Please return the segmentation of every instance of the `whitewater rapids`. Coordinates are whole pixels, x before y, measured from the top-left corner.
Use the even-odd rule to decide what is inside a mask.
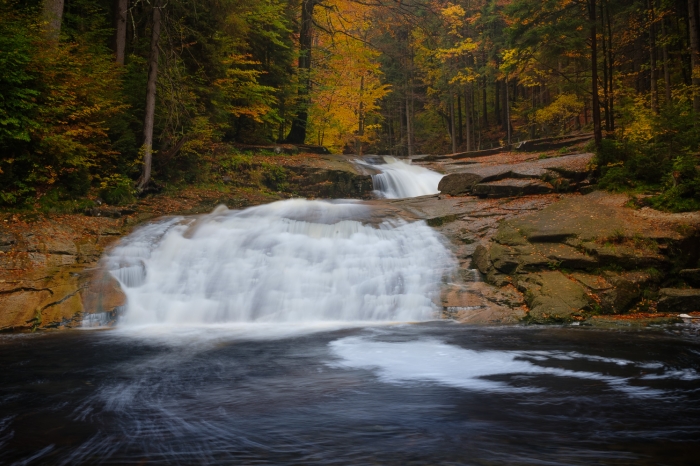
[[[395,219],[375,225],[364,223],[371,207],[355,201],[313,201],[296,199],[235,211],[220,206],[210,214],[196,218],[172,218],[142,227],[123,240],[106,258],[106,266],[119,281],[127,296],[128,305],[120,321],[119,326],[136,326],[165,324],[188,325],[255,322],[296,323],[327,321],[421,321],[436,317],[441,278],[454,267],[454,260],[439,235],[423,222],[410,223]]]
[[[434,194],[438,194],[438,184],[444,175],[420,166],[412,165],[410,161],[406,162],[389,156],[382,157],[386,163],[378,165],[372,165],[372,168],[379,170],[382,173],[372,175],[374,189],[378,196],[389,199],[395,199],[408,198]]]

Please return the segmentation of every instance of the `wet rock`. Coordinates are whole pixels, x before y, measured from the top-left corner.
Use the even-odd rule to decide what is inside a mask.
[[[700,289],[684,289],[664,288],[658,291],[660,297],[657,308],[661,312],[671,312],[686,313],[700,311]]]
[[[472,190],[473,194],[480,197],[495,198],[511,197],[536,194],[545,194],[553,192],[554,188],[551,184],[538,180],[514,179],[506,179],[497,181],[484,183],[480,183],[474,186]]]
[[[126,297],[118,281],[107,271],[99,268],[84,275],[81,280],[83,284],[83,289],[81,293],[82,306],[85,313],[95,313],[112,312],[117,308],[126,305]]]
[[[573,316],[577,316],[586,311],[590,310],[590,299],[584,287],[579,283],[568,278],[558,271],[552,271],[526,275],[518,280],[517,285],[518,289],[523,292],[530,309],[528,316],[534,322],[566,321],[571,320]]]

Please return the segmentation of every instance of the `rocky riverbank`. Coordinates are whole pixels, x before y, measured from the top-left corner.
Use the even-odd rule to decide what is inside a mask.
[[[569,323],[607,325],[629,325],[629,321],[664,322],[676,320],[679,313],[700,312],[700,213],[667,214],[629,204],[627,196],[594,191],[592,154],[560,154],[503,153],[470,157],[429,157],[415,162],[447,174],[440,183],[442,194],[402,200],[370,200],[378,212],[426,222],[448,238],[460,268],[444,285],[441,301],[444,316],[472,324],[541,323]],[[236,209],[294,196],[369,199],[372,192],[371,167],[359,167],[339,156],[305,154],[300,156],[262,157],[237,173],[223,173],[219,189],[188,189],[146,197],[134,205],[122,207],[100,205],[80,215],[41,215],[34,213],[7,213],[0,215],[0,331],[74,327],[81,324],[85,313],[114,313],[126,300],[117,282],[100,268],[99,258],[111,244],[143,222],[160,216],[205,213],[220,203]],[[276,175],[262,189],[260,166]]]
[[[636,317],[651,322],[679,320],[678,314],[700,312],[700,213],[668,214],[645,208],[638,209],[626,195],[616,195],[593,190],[595,180],[591,154],[560,155],[502,154],[488,157],[431,159],[428,163],[433,168],[447,173],[440,184],[441,195],[430,201],[440,206],[431,208],[437,219],[426,218],[451,239],[460,262],[460,275],[444,289],[443,302],[445,315],[467,322],[490,323],[524,321],[534,323],[627,324]],[[619,319],[602,316],[626,316]]]

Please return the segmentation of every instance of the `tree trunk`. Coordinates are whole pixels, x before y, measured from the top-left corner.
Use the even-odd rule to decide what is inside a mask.
[[[698,26],[699,14],[697,0],[688,0],[689,27],[690,45],[692,82],[693,88],[693,107],[697,118],[700,117],[700,42]]]
[[[596,0],[589,0],[589,10],[591,50],[591,68],[592,90],[592,109],[594,128],[594,137],[596,148],[600,148],[602,140],[602,133],[601,122],[600,105],[598,91],[597,48]]]
[[[603,32],[602,37],[603,59],[603,90],[604,94],[603,101],[603,105],[605,112],[605,129],[609,132],[611,131],[610,116],[610,106],[609,104],[610,100],[608,90],[608,55],[607,51],[608,45],[606,39],[606,34]],[[604,26],[605,24],[605,13],[603,3],[601,3],[600,11],[601,13],[601,18],[604,32],[605,30]]]
[[[615,94],[613,85],[614,83],[613,75],[614,71],[614,66],[612,48],[613,50],[612,37],[613,37],[612,32],[610,12],[609,7],[609,3],[605,1],[607,16],[608,44],[608,55],[607,59],[609,70],[608,68],[609,90],[609,101],[610,123],[610,130],[615,131],[614,97]]]
[[[306,131],[308,119],[309,96],[311,84],[310,80],[311,60],[311,55],[313,32],[313,10],[317,3],[317,0],[302,0],[301,25],[299,38],[300,48],[300,54],[298,62],[299,76],[300,81],[298,94],[300,107],[293,120],[286,142],[292,144],[304,144],[306,137]]]
[[[667,45],[668,41],[668,38],[665,25],[666,21],[664,17],[661,22],[661,32],[663,39],[662,51],[663,65],[664,76],[665,94],[665,105],[672,105],[671,85],[670,70],[670,66],[668,54],[668,49]]]
[[[43,0],[42,16],[43,20],[46,24],[45,35],[50,41],[57,42],[59,38],[62,22],[64,6],[64,0]]]
[[[465,85],[465,122],[466,144],[466,151],[472,151],[471,125],[471,101],[469,93],[469,87]]]
[[[115,57],[118,64],[124,65],[125,61],[126,38],[127,28],[127,18],[128,0],[115,0]]]
[[[411,114],[410,108],[411,106],[411,101],[410,97],[407,92],[406,99],[406,118],[407,132],[406,130],[407,138],[407,154],[409,157],[413,155],[412,137]]]
[[[486,129],[488,128],[488,124],[487,101],[487,79],[485,75],[483,79],[482,98],[483,120],[483,128]]]
[[[454,99],[452,94],[450,94],[450,102],[449,100],[450,108],[450,129],[452,149],[453,154],[457,152],[457,140],[455,122],[455,116]]]
[[[159,49],[158,44],[160,35],[161,23],[161,5],[160,0],[155,0],[153,7],[152,20],[152,30],[147,87],[146,104],[144,122],[144,142],[142,148],[144,156],[144,160],[142,174],[138,183],[137,188],[141,191],[146,187],[150,180],[151,174],[154,120],[156,100],[156,89],[158,69]]]
[[[362,156],[362,138],[364,135],[364,107],[363,103],[364,85],[364,75],[362,75],[360,85],[360,99],[358,117],[358,136],[356,139],[356,155]]]
[[[506,115],[507,133],[507,143],[509,146],[512,144],[511,139],[512,138],[511,131],[510,113],[509,90],[508,80],[506,76],[505,85],[505,91],[506,89],[505,96],[506,99],[505,104]]]
[[[494,111],[496,118],[496,125],[498,126],[502,125],[502,117],[500,105],[501,101],[501,96],[500,81],[496,78],[494,85]]]
[[[461,97],[458,92],[457,94],[457,98],[458,120],[458,144],[461,146],[463,143],[463,126],[462,128],[463,123],[462,114]]]
[[[651,107],[653,112],[658,114],[659,110],[658,99],[658,75],[656,59],[656,45],[655,18],[654,5],[652,0],[647,0],[647,4],[650,24],[649,29],[650,65],[650,79]]]

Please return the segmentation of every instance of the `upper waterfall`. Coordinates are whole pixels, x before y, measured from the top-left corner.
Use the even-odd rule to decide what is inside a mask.
[[[379,165],[373,165],[373,168],[380,170],[382,172],[372,176],[374,188],[381,196],[390,199],[407,198],[434,194],[438,194],[438,184],[444,175],[423,167],[417,166],[389,156],[382,157],[386,163]]]
[[[439,234],[421,222],[408,223],[400,220],[387,220],[377,225],[364,224],[370,207],[355,201],[311,201],[297,199],[277,202],[240,211],[231,211],[222,206],[199,218],[174,218],[142,227],[123,240],[106,258],[107,268],[122,283],[129,303],[120,325],[177,324],[201,324],[238,322],[365,321],[370,320],[403,321],[425,320],[433,317],[442,276],[454,263]]]

